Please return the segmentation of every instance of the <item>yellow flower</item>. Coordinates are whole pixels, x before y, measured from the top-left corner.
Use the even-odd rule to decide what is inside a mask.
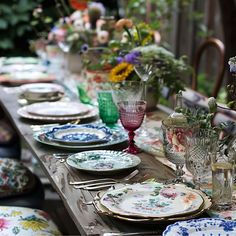
[[[42,230],[48,227],[49,226],[47,222],[46,221],[32,220],[25,220],[27,221],[20,222],[20,223],[24,229],[28,230],[29,229],[34,230],[32,231],[37,231]]]
[[[141,38],[140,40],[139,37],[137,30],[136,29],[133,33],[133,36],[135,41],[139,41],[141,40],[141,42],[140,42],[142,46],[144,46],[152,42],[154,37],[154,32],[149,25],[143,22],[141,24],[140,22],[137,26],[138,29],[141,37]]]
[[[111,72],[109,76],[109,81],[114,82],[120,82],[126,79],[133,70],[133,65],[130,64],[125,62],[123,62],[119,64],[111,70]]]

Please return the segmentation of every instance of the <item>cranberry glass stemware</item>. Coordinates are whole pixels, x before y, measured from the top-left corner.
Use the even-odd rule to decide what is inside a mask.
[[[146,107],[146,102],[141,100],[139,101],[122,101],[118,102],[118,106],[119,110],[121,124],[122,124],[124,128],[128,131],[129,139],[129,144],[128,148],[123,151],[125,151],[129,153],[136,154],[140,151],[139,150],[135,144],[134,138],[135,134],[135,132],[134,131],[138,129],[141,125],[143,121],[145,113]]]

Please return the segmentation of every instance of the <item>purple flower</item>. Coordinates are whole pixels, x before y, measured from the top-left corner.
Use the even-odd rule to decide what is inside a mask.
[[[124,61],[123,57],[117,57],[116,59],[118,64],[119,63],[120,63]]]
[[[138,64],[139,62],[139,58],[141,54],[139,51],[135,51],[131,52],[126,55],[125,54],[124,61],[125,61],[130,64]]]

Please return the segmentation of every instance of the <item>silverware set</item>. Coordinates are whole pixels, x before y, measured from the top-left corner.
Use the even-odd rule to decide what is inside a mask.
[[[73,187],[77,189],[92,190],[98,190],[110,187],[114,185],[115,184],[121,183],[125,183],[131,179],[139,173],[140,172],[136,169],[128,175],[123,178],[119,179],[108,178],[98,179],[89,180],[81,181],[70,181],[69,184],[72,185],[73,185]]]

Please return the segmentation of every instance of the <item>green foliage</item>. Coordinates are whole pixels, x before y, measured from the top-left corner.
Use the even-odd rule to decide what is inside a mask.
[[[42,2],[42,0],[33,1],[29,0],[1,0],[0,7],[0,50],[1,54],[6,54],[10,50],[15,48],[17,50],[16,46],[19,41],[32,30],[31,26],[29,24],[31,17],[31,12],[38,4]]]
[[[131,0],[127,2],[126,12],[126,16],[136,21],[137,21],[137,19],[141,20],[145,20],[147,17],[149,20],[150,27],[157,30],[164,30],[168,27],[167,22],[171,18],[172,14],[174,11],[172,10],[178,10],[178,7],[185,7],[189,5],[193,0],[180,0],[178,6],[177,5],[175,0],[148,0],[151,5],[152,9],[148,16],[147,15],[147,8],[146,10],[147,5],[147,1],[145,0]]]

